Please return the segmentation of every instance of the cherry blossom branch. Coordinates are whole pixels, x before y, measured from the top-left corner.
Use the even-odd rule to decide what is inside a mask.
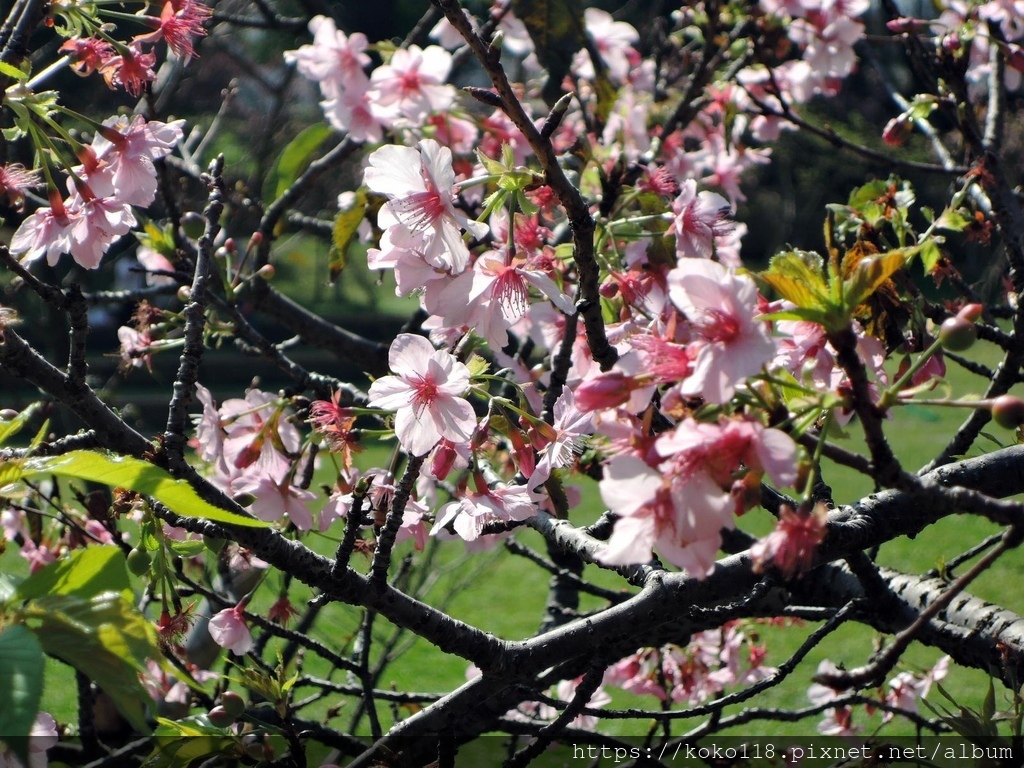
[[[69,323],[69,333],[70,339],[67,371],[69,381],[78,388],[86,387],[86,380],[88,372],[88,365],[86,360],[87,340],[89,329],[87,306],[82,293],[81,286],[77,283],[72,283],[68,288],[65,294],[65,302]]]
[[[324,319],[257,278],[252,281],[253,297],[257,308],[276,320],[307,343],[330,352],[347,364],[353,365],[374,377],[384,376],[389,372],[387,346],[361,337]]]
[[[747,94],[758,107],[764,116],[780,118],[792,123],[805,131],[826,141],[838,149],[844,149],[886,167],[920,172],[953,175],[962,175],[968,171],[968,167],[952,165],[948,167],[944,164],[939,164],[909,160],[894,154],[873,150],[844,137],[830,128],[822,128],[802,118],[794,112],[780,94],[775,96],[782,105],[781,109],[773,108],[748,90]]]
[[[991,567],[1007,550],[1020,546],[1022,533],[1020,529],[1011,528],[1004,535],[999,544],[987,553],[973,566],[953,583],[921,612],[911,625],[896,635],[893,641],[867,665],[848,671],[826,672],[816,675],[815,681],[837,690],[872,687],[881,684],[911,643],[927,623],[936,616],[976,578]]]
[[[579,276],[580,296],[577,307],[584,320],[588,343],[594,358],[600,365],[602,370],[608,370],[617,359],[618,353],[608,342],[601,311],[599,289],[599,268],[594,255],[594,241],[595,223],[586,202],[579,191],[568,179],[560,165],[550,141],[544,138],[529,117],[515,93],[499,60],[500,56],[474,30],[457,0],[432,0],[441,8],[451,24],[459,31],[488,75],[502,102],[503,110],[524,136],[535,154],[545,174],[546,183],[554,190],[567,215],[574,243],[574,258]]]
[[[17,67],[31,52],[28,46],[29,40],[44,18],[48,4],[48,0],[17,0],[9,12],[0,31],[0,62]],[[0,93],[5,92],[10,82],[10,77],[0,73]]]
[[[606,666],[598,657],[592,663],[590,668],[577,687],[572,699],[555,720],[541,730],[530,744],[513,755],[504,765],[508,768],[524,768],[535,758],[542,754],[564,729],[571,722],[582,713],[591,698],[601,684]]]
[[[410,497],[421,467],[426,456],[411,456],[406,469],[394,495],[384,526],[378,534],[376,547],[370,569],[369,586],[377,592],[386,584],[393,546],[402,523],[406,505]]]
[[[250,323],[235,304],[214,295],[213,299],[217,305],[231,320],[237,334],[236,341],[251,345],[252,352],[261,356],[294,379],[303,390],[312,392],[321,399],[329,400],[334,392],[341,391],[346,397],[346,402],[363,406],[367,400],[367,395],[357,387],[334,377],[310,371],[285,354],[280,347],[269,340]]]
[[[224,181],[223,176],[224,158],[221,154],[211,164],[208,177],[208,201],[204,212],[205,230],[198,243],[198,250],[189,300],[183,312],[185,318],[184,343],[177,374],[173,383],[173,393],[170,401],[161,451],[171,471],[177,474],[185,466],[184,451],[187,441],[188,408],[192,401],[204,347],[204,334],[206,326],[206,309],[214,243],[220,230],[219,220],[224,210]]]

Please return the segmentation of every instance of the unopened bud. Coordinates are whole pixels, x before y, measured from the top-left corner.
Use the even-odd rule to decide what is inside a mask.
[[[224,242],[223,247],[228,254],[233,254],[237,251],[237,247],[234,239],[229,237]]]
[[[8,408],[6,409],[0,410],[0,421],[8,421],[12,420],[18,416],[18,412],[13,409]]]
[[[184,303],[189,301],[191,297],[191,288],[188,286],[180,286],[177,292],[177,296],[180,301]]]
[[[276,275],[276,270],[274,266],[270,264],[266,264],[260,268],[257,272],[258,276],[265,280],[270,280]]]
[[[628,401],[633,390],[637,388],[636,382],[630,377],[619,371],[611,371],[602,374],[581,384],[576,390],[575,395],[577,408],[584,413],[606,408],[612,408],[622,405]]]
[[[926,22],[920,19],[909,17],[901,17],[891,20],[886,23],[887,28],[894,33],[915,33],[923,30],[926,26]]]
[[[971,322],[977,321],[981,316],[984,310],[983,304],[977,303],[970,303],[961,308],[958,312],[957,316]]]
[[[202,215],[193,211],[191,211],[184,214],[181,218],[180,222],[183,233],[190,239],[197,240],[205,233],[206,221]]]
[[[1024,400],[1016,396],[1006,394],[998,397],[991,402],[990,409],[993,419],[1001,426],[1008,429],[1015,429],[1024,424]]]
[[[882,136],[883,140],[887,145],[895,147],[902,145],[910,136],[913,131],[913,125],[911,121],[903,115],[888,121],[883,130]]]

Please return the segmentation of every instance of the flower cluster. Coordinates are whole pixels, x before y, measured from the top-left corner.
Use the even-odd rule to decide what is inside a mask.
[[[170,122],[148,121],[139,114],[131,118],[121,117],[110,118],[97,128],[92,144],[79,146],[80,166],[73,168],[68,183],[69,197],[63,198],[54,188],[50,193],[50,206],[36,210],[21,225],[11,239],[10,250],[28,262],[45,256],[49,264],[54,265],[62,254],[69,253],[78,264],[87,269],[96,269],[110,245],[137,223],[132,206],[146,207],[154,201],[157,183],[153,162],[167,156],[182,137],[182,120]]]

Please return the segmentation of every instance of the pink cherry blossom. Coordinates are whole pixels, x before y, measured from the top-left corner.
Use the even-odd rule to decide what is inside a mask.
[[[933,684],[945,678],[947,674],[950,660],[950,656],[944,656],[926,673],[921,675],[910,672],[902,672],[896,675],[888,684],[890,688],[885,697],[885,702],[890,705],[906,711],[918,712],[918,700],[927,696]],[[887,722],[896,716],[892,711],[886,711],[883,716],[883,722]]]
[[[727,402],[732,396],[738,383],[760,372],[762,368],[775,355],[775,346],[763,322],[757,321],[757,289],[752,279],[728,269],[715,262],[702,259],[684,259],[668,274],[669,296],[674,305],[688,317],[700,339],[696,344],[693,374],[682,384],[682,393],[689,396],[700,395],[707,401],[718,404]]]
[[[102,63],[100,70],[110,88],[123,87],[127,93],[136,98],[142,95],[148,83],[156,79],[156,75],[152,68],[156,65],[156,56],[151,52],[144,52],[140,43],[133,42],[126,48],[122,48],[120,54],[112,57]]]
[[[157,27],[156,31],[147,35],[142,35],[135,38],[137,42],[155,43],[163,39],[174,54],[187,62],[196,55],[192,40],[195,37],[205,36],[206,32],[202,23],[212,17],[213,10],[197,0],[166,0],[159,18],[146,17],[149,23]]]
[[[211,636],[218,645],[229,650],[236,655],[242,655],[250,651],[255,643],[243,615],[244,606],[240,604],[230,608],[225,609],[212,616],[209,622],[208,629]]]
[[[709,258],[713,255],[716,237],[724,236],[733,228],[733,224],[726,219],[731,206],[726,199],[714,192],[704,191],[697,193],[695,180],[690,179],[682,184],[679,195],[673,202],[673,210],[675,214],[671,230],[676,236],[678,258],[695,257]]]
[[[41,179],[37,171],[27,169],[19,163],[0,166],[0,197],[6,198],[7,204],[20,209],[24,202],[24,196],[26,191],[40,184]]]
[[[123,116],[108,118],[97,132],[91,145],[97,160],[103,162],[112,174],[111,181],[119,199],[123,202],[144,207],[152,203],[156,192],[156,173],[154,162],[167,156],[182,139],[184,120],[178,120],[167,123],[156,121],[147,121],[140,115],[135,115],[130,118]]]
[[[450,524],[457,534],[465,541],[474,541],[481,536],[485,525],[490,522],[507,521],[521,521],[534,516],[537,512],[537,505],[531,492],[523,485],[492,488],[486,488],[483,492],[466,494],[458,500],[445,505],[439,513],[430,535],[435,535]]]
[[[27,747],[29,762],[27,768],[44,768],[48,765],[47,750],[56,745],[59,739],[59,734],[56,721],[48,712],[39,711],[30,729]],[[22,763],[8,747],[0,740],[0,768],[22,768]]]
[[[584,10],[584,20],[587,32],[594,42],[595,46],[601,57],[610,77],[619,82],[626,81],[632,67],[639,64],[640,56],[633,47],[639,40],[639,35],[636,29],[628,23],[616,21],[608,12],[597,8],[589,7]],[[574,69],[579,76],[586,79],[595,78],[595,70],[589,55],[585,50],[578,53],[574,63]]]
[[[56,264],[62,254],[70,251],[71,241],[72,222],[58,195],[56,199],[57,206],[38,209],[23,221],[11,239],[10,248],[11,253],[18,255],[25,261],[33,261],[45,255],[48,263],[52,266]]]
[[[848,706],[825,709],[823,720],[818,725],[818,731],[824,735],[841,736],[854,736],[861,730],[859,726],[854,725],[852,719],[852,709]],[[808,690],[807,695],[812,704],[817,705],[825,704],[838,698],[843,692],[818,683],[813,683]],[[826,659],[821,661],[817,669],[817,674],[837,674],[839,670],[834,663]]]
[[[115,197],[86,197],[74,192],[67,202],[67,212],[72,221],[70,232],[70,254],[75,261],[86,269],[97,269],[105,252],[118,236],[126,234],[136,222],[131,206]]]
[[[812,512],[802,513],[794,510],[785,504],[781,508],[778,522],[774,531],[751,547],[750,554],[756,570],[763,570],[769,563],[778,569],[784,577],[788,579],[804,571],[812,564],[815,552],[824,539],[827,531],[827,509],[819,503]]]
[[[389,353],[390,369],[396,374],[375,379],[369,390],[369,406],[389,410],[395,410],[395,433],[402,447],[415,456],[426,455],[442,437],[455,442],[468,442],[476,427],[476,418],[471,404],[461,396],[470,387],[469,369],[448,352],[434,349],[427,339],[410,334],[400,334],[392,344]]]
[[[555,403],[553,411],[554,420],[551,426],[555,437],[541,449],[541,458],[529,480],[528,487],[534,491],[549,478],[553,469],[571,464],[575,459],[576,454],[582,452],[580,445],[584,437],[592,430],[593,418],[591,414],[583,412],[577,408],[572,390],[566,387]]]
[[[415,45],[395,50],[388,63],[377,68],[371,73],[370,84],[371,102],[375,115],[387,125],[392,126],[401,121],[413,124],[422,123],[430,112],[442,112],[450,108],[455,98],[454,88],[446,82],[452,63],[452,54],[438,46],[429,46],[423,49]]]
[[[278,483],[266,476],[261,475],[256,477],[251,477],[236,486],[236,492],[252,494],[255,498],[249,510],[260,520],[271,522],[287,517],[299,531],[306,531],[313,528],[313,516],[307,504],[316,499],[317,495],[305,489],[299,488],[287,482]]]
[[[384,145],[369,156],[364,181],[371,190],[388,196],[388,203],[380,209],[379,222],[382,229],[390,230],[391,244],[396,248],[417,251],[431,266],[458,274],[465,270],[469,262],[469,251],[462,239],[462,229],[478,238],[487,233],[487,225],[470,220],[454,208],[453,201],[454,175],[451,150],[430,139],[420,140],[417,148]]]
[[[313,43],[285,53],[284,58],[287,63],[294,64],[303,76],[320,84],[326,98],[335,98],[345,89],[364,89],[370,82],[364,70],[372,61],[366,51],[370,43],[364,33],[356,32],[349,36],[337,28],[333,19],[318,14],[309,21],[309,29],[313,34]]]
[[[610,510],[620,515],[606,549],[597,559],[612,566],[648,562],[655,547],[665,559],[702,579],[711,572],[721,542],[720,529],[733,526],[731,515],[732,504],[727,495],[723,495],[706,473],[698,473],[684,483],[672,479],[636,456],[622,455],[613,458],[605,467],[600,489],[603,500]]]

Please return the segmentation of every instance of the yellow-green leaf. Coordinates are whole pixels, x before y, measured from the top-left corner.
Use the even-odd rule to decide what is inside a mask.
[[[72,595],[83,599],[87,599],[106,592],[118,592],[130,594],[130,582],[125,563],[125,558],[118,546],[106,545],[74,550],[68,557],[49,564],[27,577],[16,589],[15,596],[23,600],[43,597],[47,595]]]
[[[30,458],[20,465],[23,476],[54,474],[128,489],[153,497],[177,514],[188,517],[196,517],[227,524],[250,527],[268,527],[268,523],[219,508],[204,500],[188,482],[173,477],[166,470],[144,461],[130,457],[111,457],[98,452],[78,450],[60,456]]]
[[[45,652],[64,661],[97,683],[111,698],[117,708],[133,727],[143,733],[149,732],[143,707],[149,698],[138,676],[146,672],[146,660],[161,658],[154,627],[120,592],[107,592],[86,600],[73,595],[50,595],[27,601],[22,612],[28,626],[34,629]]]
[[[906,264],[908,257],[917,251],[915,247],[911,253],[906,249],[898,249],[882,254],[861,259],[844,279],[843,288],[844,303],[847,309],[852,310],[866,300],[892,275]]]
[[[359,189],[355,194],[351,204],[340,210],[334,220],[332,232],[332,244],[329,255],[329,277],[332,284],[338,276],[347,265],[347,250],[365,216],[367,203],[367,195],[365,189]]]
[[[828,287],[825,282],[823,260],[818,254],[804,251],[796,251],[778,255],[772,258],[768,269],[757,276],[760,280],[772,288],[783,298],[791,302],[801,309],[824,311],[830,306]]]

